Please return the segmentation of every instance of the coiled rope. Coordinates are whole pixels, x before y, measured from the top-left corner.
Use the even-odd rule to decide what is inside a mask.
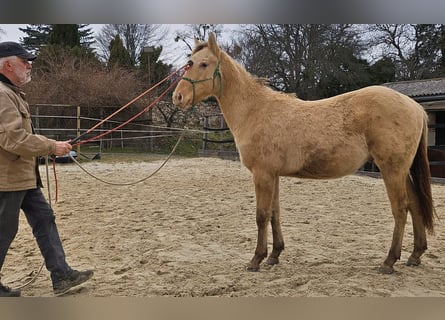
[[[120,112],[145,95],[164,82],[171,78],[176,74],[185,69],[188,66],[186,65],[171,73],[165,78],[141,94],[101,121],[81,135],[74,139],[70,142],[73,146],[89,142],[100,138],[119,129],[132,121],[150,109],[169,91],[181,80],[181,77],[172,82],[164,92],[140,112],[128,120],[117,127],[100,134],[92,138],[83,141],[79,141],[84,135],[90,133],[102,124]],[[184,130],[179,138],[171,152],[163,162],[156,170],[146,177],[137,181],[128,183],[117,183],[106,181],[93,175],[80,165],[80,163],[69,153],[70,158],[85,172],[96,179],[107,184],[116,185],[120,186],[137,184],[146,180],[153,176],[162,169],[172,156],[183,137],[186,130]],[[48,203],[52,209],[52,203],[49,178],[49,157],[45,156],[48,197]],[[45,262],[42,262],[41,266],[32,278],[20,286],[16,287],[16,289],[22,289],[28,286],[35,281],[43,269]],[[55,165],[56,161],[53,158],[53,170],[55,178],[56,188],[56,203],[58,196],[58,189]]]
[[[144,181],[152,177],[163,168],[170,159],[176,150],[185,133],[185,131],[183,131],[181,135],[179,137],[175,145],[170,153],[157,169],[155,170],[147,176],[143,178],[136,181],[130,182],[121,182],[119,183],[115,182],[107,181],[93,174],[87,170],[70,154],[69,156],[74,163],[79,166],[80,169],[90,176],[99,181],[109,185],[119,186],[123,186],[134,185]]]

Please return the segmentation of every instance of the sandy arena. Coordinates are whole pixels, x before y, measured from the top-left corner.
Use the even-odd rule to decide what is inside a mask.
[[[411,221],[408,217],[401,260],[395,264],[396,273],[392,275],[381,275],[376,270],[387,254],[392,236],[393,220],[382,180],[365,176],[350,176],[335,180],[304,180],[292,178],[280,178],[282,223],[285,246],[279,264],[273,267],[262,266],[261,272],[247,272],[244,268],[253,255],[256,243],[255,204],[254,191],[250,172],[237,161],[208,158],[174,158],[152,178],[133,186],[116,186],[104,184],[87,175],[75,164],[57,164],[59,200],[53,206],[69,264],[76,269],[92,268],[96,273],[91,280],[68,294],[77,297],[200,297],[204,296],[237,297],[445,297],[445,225],[436,221],[436,234],[427,238],[429,247],[419,267],[408,267],[404,265],[412,249],[413,238]],[[3,283],[13,287],[21,286],[34,275],[42,264],[42,258],[26,221],[22,213],[19,232],[10,249],[3,270]],[[102,160],[84,163],[85,168],[101,178],[115,182],[130,182],[145,177],[158,168],[162,160],[137,159],[131,160],[109,159],[105,156]],[[22,296],[49,297],[53,295],[48,271],[44,268],[35,281],[22,289]],[[434,184],[433,195],[438,214],[444,221],[445,186]],[[52,199],[55,195],[53,174],[50,174]],[[45,166],[41,165],[41,173],[45,177]],[[269,229],[269,250],[271,250],[271,233]]]

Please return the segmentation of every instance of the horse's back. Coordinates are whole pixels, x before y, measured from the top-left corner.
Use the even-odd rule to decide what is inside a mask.
[[[418,147],[422,134],[426,114],[421,106],[410,98],[394,90],[381,86],[371,86],[330,98],[312,102],[316,110],[318,105],[320,113],[333,113],[338,121],[334,123],[335,118],[322,114],[317,116],[324,120],[331,120],[328,125],[332,129],[326,129],[322,136],[311,151],[307,163],[299,174],[310,177],[310,171],[315,172],[321,178],[341,176],[352,173],[361,166],[369,159],[373,158],[379,167],[384,167],[391,163],[398,164],[405,169],[409,168]],[[313,160],[318,157],[321,159],[318,163]],[[336,111],[329,111],[331,108]]]
[[[391,89],[380,86],[372,86],[324,99],[312,101],[306,101],[286,95],[266,92],[256,98],[264,96],[269,98],[257,99],[262,103],[255,104],[256,112],[250,114],[249,122],[240,127],[243,134],[238,133],[237,143],[243,163],[251,170],[254,166],[271,167],[280,174],[305,178],[336,178],[353,173],[372,157],[380,164],[389,158],[403,162],[404,157],[411,161],[421,136],[425,111],[415,101]]]
[[[383,86],[371,86],[346,93],[327,99],[315,101],[313,103],[320,106],[319,113],[331,113],[328,109],[332,108],[336,109],[335,113],[339,120],[341,119],[341,127],[345,135],[353,135],[362,136],[365,140],[368,146],[378,142],[382,144],[389,140],[395,140],[392,142],[403,144],[417,144],[422,134],[426,119],[426,114],[421,105],[409,97],[394,90]],[[323,119],[329,119],[324,115],[315,115]],[[328,108],[322,109],[327,106]]]
[[[371,86],[363,88],[356,91],[362,93],[365,95],[370,95],[375,97],[377,101],[383,102],[385,105],[389,105],[393,108],[396,108],[396,110],[408,108],[410,109],[414,109],[418,111],[423,111],[423,108],[416,102],[411,98],[406,95],[399,92],[393,89],[384,86],[380,86],[376,85],[377,86]],[[369,100],[373,100],[372,98]]]

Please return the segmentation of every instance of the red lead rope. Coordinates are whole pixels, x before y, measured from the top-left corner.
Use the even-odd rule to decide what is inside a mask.
[[[138,113],[126,121],[119,125],[94,137],[74,143],[73,146],[75,146],[93,141],[103,137],[123,127],[134,120],[139,117],[150,109],[164,97],[181,79],[180,77],[174,81],[170,84],[168,88],[152,102],[148,105],[142,110]]]
[[[58,201],[58,182],[56,168],[56,162],[54,157],[53,159],[53,171],[55,183],[55,203],[59,202]]]
[[[178,77],[157,99],[146,107],[139,113],[135,116],[131,118],[127,121],[117,127],[98,135],[98,136],[85,140],[79,141],[81,137],[93,131],[98,127],[117,114],[126,108],[149,92],[162,83],[171,78],[176,74],[182,71],[188,67],[188,64],[183,66],[177,70],[171,73],[166,77],[150,88],[123,106],[115,112],[105,118],[89,129],[87,131],[71,141],[71,145],[75,146],[96,140],[123,127],[150,109],[169,91],[179,82],[182,77]]]
[[[71,141],[73,141],[72,145],[75,146],[79,145],[96,140],[117,130],[121,128],[134,120],[146,112],[150,109],[157,103],[182,79],[182,75],[173,81],[169,86],[163,93],[147,106],[140,112],[123,123],[116,127],[98,135],[89,139],[78,141],[79,139],[80,137],[93,131],[102,124],[120,112],[152,90],[181,71],[185,70],[189,67],[188,63],[177,70],[168,75],[168,76],[135,98],[107,117],[88,130],[84,134]],[[53,171],[55,183],[55,204],[58,200],[58,182],[56,168],[56,162],[54,157],[53,160]],[[75,140],[79,142],[74,143]]]

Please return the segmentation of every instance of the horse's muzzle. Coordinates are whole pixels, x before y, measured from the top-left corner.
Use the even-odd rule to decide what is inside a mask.
[[[173,100],[173,104],[176,106],[181,107],[182,105],[181,106],[183,99],[183,97],[181,93],[176,91],[174,91],[172,96]]]
[[[173,103],[176,107],[183,108],[185,109],[191,106],[191,102],[189,98],[188,100],[179,90],[175,90],[173,93],[172,97]]]

